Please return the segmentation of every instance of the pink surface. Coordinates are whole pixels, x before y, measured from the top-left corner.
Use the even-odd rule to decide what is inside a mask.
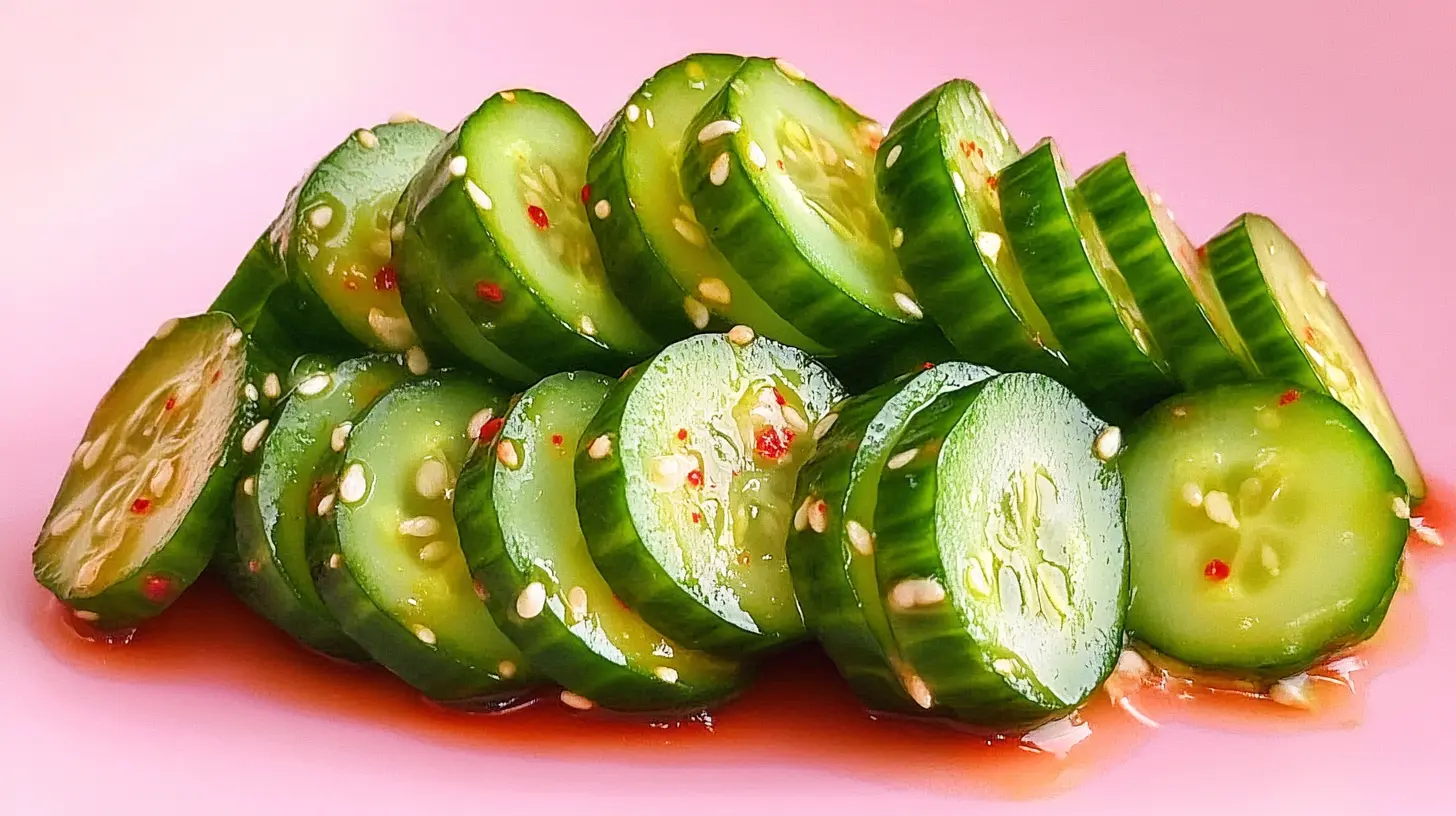
[[[1199,240],[1247,208],[1273,214],[1305,247],[1364,338],[1430,474],[1448,485],[1456,475],[1456,433],[1445,419],[1456,393],[1444,364],[1456,343],[1452,278],[1443,246],[1453,224],[1456,69],[1450,52],[1456,4],[1388,1],[1357,15],[1326,2],[1112,3],[836,2],[637,3],[629,13],[602,4],[288,2],[3,4],[0,73],[4,78],[0,219],[8,244],[0,324],[0,679],[0,813],[344,812],[477,812],[507,808],[707,812],[794,801],[822,811],[930,811],[1107,812],[1147,807],[1180,811],[1427,812],[1448,807],[1450,738],[1456,718],[1444,693],[1456,663],[1456,594],[1439,591],[1456,577],[1449,559],[1418,574],[1430,645],[1417,660],[1376,678],[1359,728],[1272,736],[1184,725],[1169,727],[1057,800],[964,803],[959,795],[803,765],[656,768],[642,761],[558,762],[471,749],[259,698],[230,684],[128,681],[71,667],[36,639],[28,552],[59,476],[94,402],[133,351],[163,318],[204,308],[305,166],[349,130],[406,108],[447,127],[494,89],[525,84],[562,96],[599,124],[654,68],[694,49],[785,54],[823,85],[886,121],[922,91],[950,76],[970,76],[989,91],[1024,143],[1054,133],[1077,169],[1125,149]]]

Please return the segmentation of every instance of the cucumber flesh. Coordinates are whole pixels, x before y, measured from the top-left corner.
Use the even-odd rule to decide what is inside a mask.
[[[972,727],[1019,730],[1068,713],[1087,699],[1111,672],[1122,647],[1127,588],[1127,548],[1122,516],[1122,485],[1116,469],[1103,460],[1115,435],[1063,386],[1041,375],[1018,373],[998,376],[942,395],[918,412],[892,448],[880,481],[876,513],[875,566],[893,635],[925,707],[935,706]]]
[[[799,638],[804,630],[784,556],[784,542],[794,514],[793,497],[797,473],[814,449],[813,426],[844,393],[832,376],[800,351],[738,329],[728,335],[699,335],[673,344],[618,383],[583,434],[576,460],[577,505],[581,526],[594,561],[613,590],[650,625],[683,646],[733,656],[774,648]]]
[[[1410,528],[1407,490],[1379,445],[1349,410],[1314,389],[1267,382],[1223,387],[1171,399],[1142,419],[1119,463],[1127,486],[1132,592],[1128,621],[1130,634],[1164,654],[1196,669],[1270,681],[1300,672],[1326,656],[1369,637],[1380,624],[1399,581],[1401,556]]]
[[[487,588],[487,606],[504,632],[521,647],[528,661],[574,695],[607,709],[631,711],[696,711],[735,692],[746,678],[738,664],[678,645],[664,637],[618,600],[592,561],[576,516],[573,462],[581,434],[607,395],[612,381],[592,373],[566,373],[550,376],[524,393],[508,414],[499,432],[482,445],[461,474],[454,506],[464,551],[474,577]]]
[[[229,585],[249,606],[307,646],[331,656],[362,661],[368,656],[344,633],[313,585],[306,550],[306,526],[333,481],[338,457],[356,420],[380,395],[409,376],[407,368],[393,356],[372,355],[306,374],[274,416],[272,430],[237,484],[234,506],[237,557],[223,562],[230,567]]]
[[[1325,391],[1354,412],[1382,445],[1417,502],[1425,496],[1426,486],[1422,471],[1365,352],[1336,303],[1329,297],[1327,287],[1297,246],[1271,219],[1255,214],[1245,214],[1208,242],[1204,249],[1217,287],[1263,375],[1285,379]]]
[[[895,261],[889,230],[877,207],[874,189],[874,152],[880,141],[880,127],[806,80],[797,69],[781,60],[750,58],[696,116],[684,137],[681,179],[698,218],[725,257],[771,307],[819,345],[836,353],[849,353],[896,334],[921,320],[921,310]]]
[[[518,703],[535,679],[516,647],[503,635],[482,603],[466,564],[451,511],[455,479],[486,422],[504,411],[506,400],[501,392],[462,375],[449,372],[404,382],[382,395],[350,431],[334,491],[323,494],[306,544],[317,590],[346,633],[378,662],[429,697],[464,707],[497,708]]]
[[[231,318],[221,313],[211,313],[166,322],[128,365],[97,406],[68,468],[33,552],[34,576],[81,619],[106,629],[126,629],[161,612],[200,575],[226,531],[226,506],[243,455],[257,446],[268,426],[259,417],[258,372],[251,365],[249,343]]]
[[[805,509],[787,545],[790,570],[806,622],[861,700],[874,710],[899,713],[920,713],[924,693],[912,683],[892,637],[874,567],[875,513],[879,481],[895,441],[919,409],[947,391],[959,389],[996,373],[987,368],[953,361],[886,384],[866,394],[845,401],[835,406],[828,429],[800,476],[796,505]]]

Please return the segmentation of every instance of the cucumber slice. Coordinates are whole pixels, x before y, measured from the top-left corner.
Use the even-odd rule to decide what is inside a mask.
[[[1026,287],[1020,266],[1007,245],[997,174],[1021,153],[981,90],[969,81],[958,79],[942,84],[919,99],[896,119],[877,154],[878,198],[892,228],[892,243],[905,274],[929,314],[965,359],[1005,370],[1035,371],[1066,380],[1069,375],[1056,337]]]
[[[406,190],[397,213],[398,268],[410,313],[419,322],[431,322],[445,340],[480,350],[470,358],[512,380],[533,381],[531,373],[583,368],[614,373],[659,347],[610,290],[588,221],[581,193],[594,133],[572,108],[549,95],[518,89],[493,95],[451,132]]]
[[[486,423],[506,409],[506,397],[496,389],[461,375],[448,372],[402,383],[380,397],[351,430],[334,490],[324,494],[309,532],[307,549],[315,584],[327,607],[343,628],[372,658],[429,697],[463,707],[497,709],[517,704],[535,679],[516,647],[502,634],[483,604],[465,562],[451,510],[455,478]]]
[[[699,335],[671,345],[616,385],[581,437],[575,473],[580,524],[595,563],[612,589],[650,625],[683,646],[734,657],[795,641],[804,631],[784,556],[784,544],[793,514],[794,479],[815,446],[811,429],[844,392],[829,373],[803,353],[737,327],[727,335]]]
[[[699,111],[684,136],[681,180],[696,214],[723,255],[773,309],[822,347],[841,354],[863,349],[918,322],[922,313],[894,258],[890,233],[875,203],[873,165],[880,127],[806,80],[798,70],[782,60],[746,59],[728,84]]]
[[[307,521],[332,486],[339,456],[355,421],[380,395],[409,376],[407,369],[394,357],[373,355],[310,373],[302,379],[274,417],[272,431],[239,481],[234,500],[236,558],[225,560],[231,587],[250,607],[310,648],[342,659],[363,660],[368,656],[344,633],[313,585],[305,547]]]
[[[1208,272],[1207,265],[1156,194],[1148,192],[1134,174],[1125,155],[1118,155],[1082,175],[1076,186],[1098,226],[1109,251],[1175,375],[1187,388],[1196,389],[1223,383],[1245,382],[1259,377],[1258,372]]]
[[[855,355],[847,357],[826,358],[822,361],[851,392],[862,392],[910,373],[917,373],[939,363],[955,359],[960,356],[936,327],[927,323],[916,327],[895,340],[881,343]]]
[[[1363,348],[1335,302],[1329,298],[1326,286],[1295,243],[1271,220],[1261,215],[1245,214],[1208,242],[1204,251],[1218,289],[1261,371],[1268,377],[1286,379],[1327,392],[1353,411],[1383,446],[1416,501],[1424,497],[1427,489],[1421,469]]]
[[[991,369],[954,361],[890,383],[836,406],[827,431],[799,475],[798,506],[805,508],[786,547],[791,575],[807,624],[861,700],[874,710],[898,713],[921,712],[922,688],[905,685],[909,677],[891,634],[875,573],[874,526],[879,481],[894,443],[918,410],[945,392],[958,389],[994,375]]]
[[[1001,375],[940,396],[918,412],[892,448],[880,481],[876,515],[875,565],[891,628],[923,706],[937,706],[971,726],[1000,729],[1025,728],[1064,714],[1084,702],[1111,672],[1121,649],[1127,590],[1127,547],[1122,517],[1123,489],[1117,470],[1106,463],[1119,436],[1056,381],[1034,373]],[[841,523],[831,509],[828,525]]]
[[[252,246],[228,282],[208,309],[213,312],[221,312],[231,315],[239,327],[251,333],[259,320],[271,295],[287,282],[286,271],[276,246],[271,239],[271,227]]]
[[[1132,594],[1128,625],[1132,635],[1176,660],[1198,669],[1273,680],[1300,672],[1324,657],[1370,636],[1379,626],[1397,586],[1404,543],[1410,532],[1408,494],[1387,456],[1352,412],[1314,389],[1268,382],[1224,387],[1171,399],[1142,419],[1119,463],[1127,485]]]
[[[1133,418],[1176,390],[1155,341],[1117,265],[1109,255],[1102,235],[1066,170],[1061,157],[1051,140],[1045,140],[1006,167],[998,177],[1009,244],[1022,268],[1028,289],[1059,339],[1079,392],[1101,413],[1116,422]]]
[[[664,68],[643,84],[608,126],[591,152],[583,195],[592,214],[590,220],[612,288],[633,313],[665,343],[708,329],[721,330],[737,324],[748,325],[762,335],[818,354],[824,351],[771,309],[710,242],[679,182],[684,132],[696,114],[744,61],[740,56],[695,53]]]
[[[613,381],[596,374],[554,374],[526,391],[507,415],[498,437],[492,432],[461,474],[454,506],[463,548],[473,574],[487,589],[487,606],[504,632],[521,647],[528,661],[576,696],[608,709],[631,711],[696,711],[735,692],[746,678],[737,664],[673,644],[618,600],[591,560],[576,516],[573,462],[581,434],[607,396]]]
[[[250,364],[252,351],[241,330],[226,314],[209,313],[179,320],[168,320],[137,354],[99,402],[67,470],[32,555],[35,578],[83,620],[105,629],[125,629],[159,613],[196,579],[211,558],[216,540],[226,535],[226,505],[243,456],[258,446],[268,424],[259,420],[258,372]]]

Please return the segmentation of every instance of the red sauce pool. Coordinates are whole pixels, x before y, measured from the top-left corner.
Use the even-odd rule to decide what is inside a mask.
[[[934,725],[872,718],[865,712],[819,650],[804,648],[771,661],[745,696],[700,719],[654,723],[572,712],[549,698],[522,710],[496,715],[465,714],[430,704],[381,669],[342,665],[307,652],[238,603],[216,582],[206,578],[125,645],[87,640],[51,597],[37,588],[34,625],[41,640],[60,658],[83,672],[128,683],[210,683],[276,704],[357,721],[454,746],[580,761],[604,756],[659,765],[798,765],[832,770],[886,783],[1015,798],[1044,796],[1064,791],[1109,765],[1123,761],[1158,734],[1099,693],[1080,715],[1092,733],[1061,757],[1029,748],[1015,738],[984,738]],[[1362,688],[1380,671],[1406,662],[1423,648],[1424,624],[1411,581],[1396,597],[1382,631],[1354,654],[1361,665],[1345,677],[1334,671],[1314,672],[1314,710],[1295,709],[1246,693],[1216,690],[1171,678],[1144,687],[1129,699],[1136,710],[1166,728],[1197,726],[1232,730],[1274,732],[1355,727],[1362,717]],[[1432,485],[1432,495],[1417,511],[1431,527],[1456,531],[1456,497],[1445,483]],[[1408,553],[1409,573],[1418,579],[1423,564],[1441,552],[1413,538]]]

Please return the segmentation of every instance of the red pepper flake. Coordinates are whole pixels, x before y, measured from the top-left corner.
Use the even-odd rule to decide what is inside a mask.
[[[397,276],[395,270],[390,266],[386,265],[379,270],[374,276],[373,283],[376,290],[385,291],[393,290],[397,288]]]
[[[487,442],[494,439],[504,425],[505,421],[504,417],[494,417],[483,424],[478,435],[478,439],[483,442]]]
[[[700,523],[701,519],[701,514],[694,510],[691,514],[691,519],[693,523]]]
[[[1199,258],[1206,258],[1207,252],[1206,245],[1197,247],[1196,253]]]
[[[484,281],[478,281],[475,287],[475,293],[480,300],[492,303],[500,303],[503,299],[504,294],[502,288],[496,283]]]
[[[774,387],[773,393],[776,403],[780,406],[786,405],[786,399],[778,389]]]
[[[781,159],[776,161],[777,168],[781,171],[785,170],[784,162]]]
[[[738,564],[745,567],[750,566],[752,559],[751,554],[747,551],[741,551],[737,559]]]
[[[176,406],[177,402],[177,398],[174,394],[173,396],[169,396],[164,405],[164,411],[172,411]]]
[[[964,155],[969,158],[975,153],[977,152],[977,146],[974,141],[960,140],[959,146]]]
[[[261,563],[256,559],[252,559],[247,562],[247,570],[251,573],[257,574],[261,569]]]
[[[922,363],[921,370],[929,370],[935,367],[935,362],[927,361]]]
[[[210,382],[214,383],[218,382],[220,378],[222,373],[220,369],[213,371]]]
[[[1289,389],[1281,395],[1278,403],[1280,407],[1286,406],[1295,402],[1301,398],[1301,392],[1296,389]]]
[[[583,204],[589,203],[591,196],[591,184],[586,184],[581,189],[581,200]]]
[[[695,488],[701,487],[703,483],[703,475],[701,470],[695,469],[686,474],[686,480],[688,484]]]
[[[563,444],[564,439],[562,434],[558,433],[554,433],[551,437],[551,441],[552,445],[559,447]]]
[[[1313,326],[1307,326],[1304,331],[1304,336],[1307,342],[1311,344],[1317,344],[1316,332]]]
[[[993,191],[997,190],[999,183],[998,177],[994,176],[988,176],[986,180],[986,184],[989,189]]]
[[[772,426],[765,426],[757,431],[755,435],[755,448],[758,455],[768,460],[777,461],[787,454],[794,438],[793,431]]]
[[[133,514],[146,514],[149,510],[151,506],[151,501],[144,497],[138,497],[131,505],[130,509]]]
[[[677,439],[681,441],[686,441],[688,437],[688,432],[686,428],[680,428],[677,432]]]
[[[171,579],[163,575],[153,574],[144,578],[141,583],[141,591],[144,597],[154,603],[161,603],[169,599],[172,593],[173,583]]]
[[[1228,564],[1222,560],[1216,558],[1209,561],[1206,565],[1203,572],[1205,578],[1214,581],[1222,581],[1227,579],[1230,575],[1230,568]]]
[[[618,606],[622,609],[631,611],[626,603],[621,600],[617,595],[613,595],[612,599],[616,604]]]
[[[544,209],[536,205],[530,205],[527,209],[527,214],[532,223],[539,229],[544,230],[549,228],[550,224],[548,215]]]

